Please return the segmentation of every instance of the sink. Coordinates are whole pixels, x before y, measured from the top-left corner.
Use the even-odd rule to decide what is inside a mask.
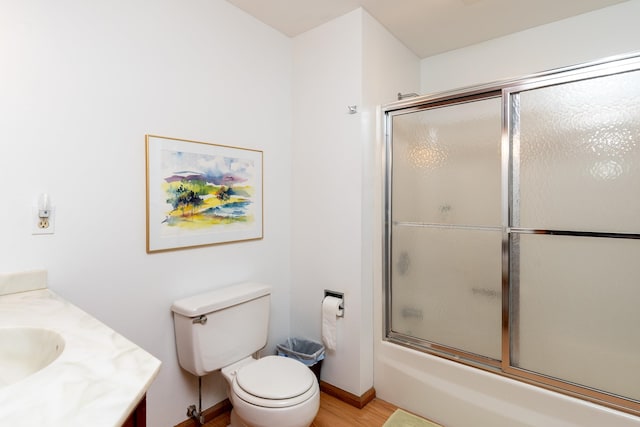
[[[57,359],[64,349],[65,342],[62,336],[54,331],[41,328],[28,328],[0,328],[0,388],[19,381],[41,370]]]

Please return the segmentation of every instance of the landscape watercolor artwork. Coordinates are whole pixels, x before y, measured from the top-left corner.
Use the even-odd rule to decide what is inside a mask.
[[[147,252],[152,252],[262,238],[262,152],[258,151],[193,141],[146,135],[147,161]]]

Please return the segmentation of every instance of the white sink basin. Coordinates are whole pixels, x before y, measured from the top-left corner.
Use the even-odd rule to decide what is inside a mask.
[[[65,343],[61,335],[51,330],[36,328],[0,328],[0,388],[21,380],[43,369],[55,360],[63,351]]]

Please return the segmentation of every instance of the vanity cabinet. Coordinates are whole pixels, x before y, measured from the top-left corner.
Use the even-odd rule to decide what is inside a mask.
[[[146,395],[145,395],[130,415],[128,419],[124,423],[121,427],[146,427]]]

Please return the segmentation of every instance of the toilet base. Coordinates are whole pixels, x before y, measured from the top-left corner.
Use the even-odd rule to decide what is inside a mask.
[[[319,410],[320,398],[319,387],[310,399],[303,403],[294,407],[278,408],[262,408],[251,405],[234,395],[230,395],[230,400],[234,408],[231,412],[230,421],[230,427],[307,427],[311,425]]]

